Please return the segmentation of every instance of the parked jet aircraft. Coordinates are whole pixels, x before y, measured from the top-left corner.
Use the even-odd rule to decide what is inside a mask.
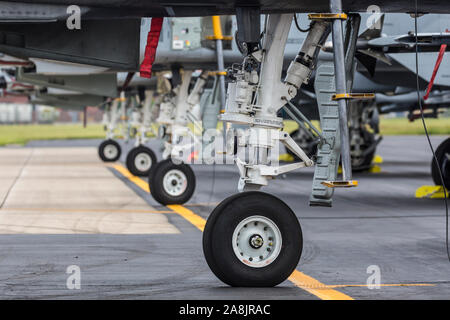
[[[270,1],[262,0],[250,6],[240,6],[240,2],[197,1],[195,8],[191,2],[168,3],[156,0],[150,2],[85,0],[80,2],[81,11],[86,19],[84,29],[69,39],[67,30],[53,32],[53,41],[44,41],[51,33],[48,25],[41,23],[2,26],[2,44],[0,50],[10,54],[27,52],[43,56],[43,47],[53,55],[52,59],[97,65],[109,68],[116,67],[126,70],[136,70],[139,62],[136,56],[138,41],[130,35],[136,34],[137,21],[132,17],[151,16],[183,16],[237,13],[238,40],[245,56],[241,65],[234,66],[229,75],[233,79],[228,86],[226,108],[220,120],[247,126],[243,131],[232,131],[229,151],[237,150],[235,159],[240,175],[238,186],[240,191],[248,191],[230,197],[217,206],[211,214],[204,230],[203,246],[206,259],[213,272],[225,283],[235,286],[274,286],[286,279],[297,265],[300,258],[303,240],[300,225],[294,213],[283,201],[271,195],[257,191],[277,175],[300,168],[313,166],[314,162],[283,129],[282,119],[276,115],[286,104],[292,109],[291,101],[303,85],[310,83],[313,70],[317,68],[314,84],[320,117],[322,132],[315,131],[320,139],[310,204],[330,206],[334,188],[358,186],[352,177],[347,115],[347,99],[372,98],[369,94],[356,94],[352,92],[353,73],[360,18],[356,11],[365,11],[374,1],[347,1],[342,5],[341,0],[292,1],[288,0]],[[309,16],[312,22],[298,54],[288,67],[284,81],[279,81],[282,75],[284,51],[294,12],[319,11]],[[450,13],[450,3],[442,1],[423,1],[416,7],[412,1],[378,1],[382,11],[415,13],[415,18],[421,13]],[[31,10],[34,21],[65,20],[64,0],[43,0],[31,5],[37,10]],[[270,151],[281,142],[302,161],[280,166],[268,162]],[[317,66],[317,56],[331,31],[334,61]],[[30,20],[30,10],[11,10],[4,20]],[[107,15],[112,18],[126,18],[117,26],[110,20],[94,20]],[[337,165],[342,157],[343,179],[337,179]],[[269,13],[261,31],[259,22],[260,13]],[[248,159],[239,156],[239,150],[249,151],[252,156]],[[19,1],[7,3],[10,7],[25,5]],[[42,10],[51,11],[51,15],[42,15]],[[345,20],[347,28],[344,36],[342,27]],[[98,46],[99,39],[105,46]],[[189,72],[182,76],[188,78]],[[83,46],[77,44],[82,40]]]

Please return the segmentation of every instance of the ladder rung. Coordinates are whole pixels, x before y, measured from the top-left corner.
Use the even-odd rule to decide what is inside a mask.
[[[311,14],[308,14],[309,19],[312,20],[334,20],[336,19],[347,20],[348,17],[347,14],[343,13],[315,13]]]
[[[335,94],[332,96],[332,100],[349,99],[360,99],[358,100],[367,99],[373,99],[375,98],[375,94],[371,93],[344,93],[340,94]]]
[[[343,188],[354,187],[358,186],[358,181],[356,180],[351,180],[347,181],[324,181],[320,183],[330,188],[334,188],[339,187]]]

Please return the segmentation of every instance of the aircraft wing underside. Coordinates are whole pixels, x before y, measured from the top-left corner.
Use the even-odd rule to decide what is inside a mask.
[[[249,1],[201,0],[190,1],[170,0],[76,0],[38,0],[30,1],[12,0],[8,1],[0,1],[0,7],[2,11],[0,21],[8,21],[15,20],[20,21],[32,19],[46,21],[50,19],[61,19],[66,16],[66,7],[72,5],[81,6],[84,17],[96,18],[105,17],[111,18],[118,17],[182,16],[201,16],[231,14],[235,14],[235,8],[239,6],[259,6],[262,13],[305,12],[329,12],[329,0],[271,0]],[[382,12],[414,12],[416,3],[412,0],[343,0],[343,10],[349,12],[366,12],[370,6],[377,5]],[[450,13],[450,1],[418,0],[418,12],[425,13]],[[27,10],[19,10],[25,3]],[[41,14],[44,9],[46,14]]]

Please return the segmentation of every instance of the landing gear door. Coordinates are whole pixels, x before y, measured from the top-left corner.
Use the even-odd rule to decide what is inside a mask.
[[[0,51],[8,55],[24,58],[35,58],[48,59],[104,67],[116,71],[124,71],[135,70],[139,68],[140,28],[140,19],[133,19],[111,20],[104,19],[102,20],[82,20],[80,30],[69,30],[64,21],[41,23],[0,24]]]

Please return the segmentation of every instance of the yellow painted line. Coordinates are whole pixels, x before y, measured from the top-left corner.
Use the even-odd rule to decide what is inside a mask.
[[[323,300],[353,300],[353,298],[343,293],[331,288],[327,288],[326,285],[311,277],[297,270],[295,270],[288,279],[296,286],[312,294]],[[206,223],[205,219],[181,205],[168,205],[166,206],[187,220],[196,227],[203,232]],[[148,185],[141,179],[132,175],[126,168],[116,164],[112,166],[143,190],[148,191]],[[142,183],[136,183],[139,179]],[[144,184],[147,188],[144,189]]]
[[[435,284],[421,283],[402,283],[398,284],[379,284],[380,287],[401,287],[406,286],[404,287],[415,286],[435,286]],[[351,287],[370,287],[366,284],[343,284],[341,285],[327,285],[328,288],[332,288]]]
[[[139,187],[145,191],[149,193],[150,191],[148,183],[143,180],[140,178],[133,175],[124,167],[118,164],[115,164],[111,166],[125,177]]]
[[[171,209],[187,220],[201,231],[203,232],[206,222],[206,220],[183,206],[179,205],[167,205],[167,207]]]
[[[297,270],[295,270],[288,279],[298,287],[314,295],[323,300],[353,300],[353,298],[343,293],[328,287],[324,284],[313,278]]]

